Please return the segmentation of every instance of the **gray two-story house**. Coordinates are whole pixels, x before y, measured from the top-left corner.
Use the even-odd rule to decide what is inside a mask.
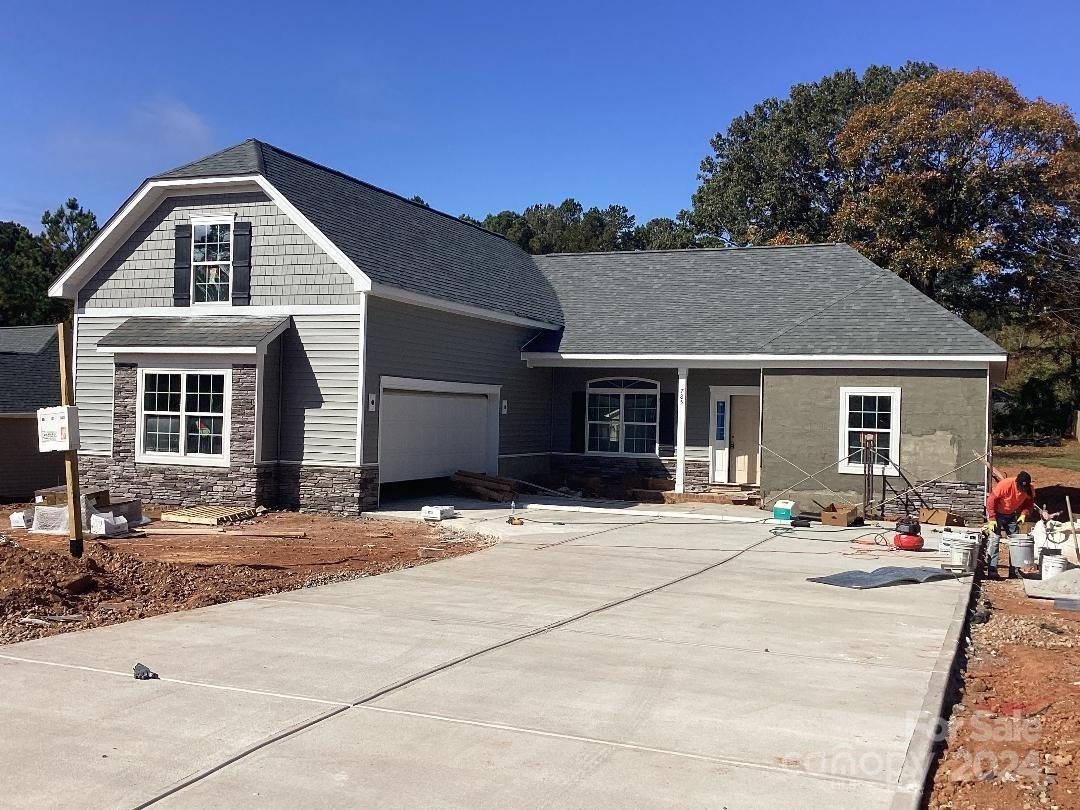
[[[895,276],[843,245],[531,256],[500,236],[253,139],[145,181],[49,291],[76,302],[76,388],[84,481],[157,502],[288,505],[355,514],[377,503],[381,484],[444,477],[461,468],[519,476],[565,471],[585,475],[663,475],[680,491],[697,484],[757,484],[767,497],[789,490],[802,507],[862,493],[867,435],[873,438],[873,472],[904,490],[908,481],[942,480],[954,491],[982,492],[986,471],[973,458],[989,448],[989,383],[1007,359],[1001,348]]]

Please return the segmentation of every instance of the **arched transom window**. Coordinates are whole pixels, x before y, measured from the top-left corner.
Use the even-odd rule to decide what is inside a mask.
[[[633,378],[607,378],[588,381],[587,386],[587,453],[646,455],[658,453],[657,437],[659,385],[656,381]]]

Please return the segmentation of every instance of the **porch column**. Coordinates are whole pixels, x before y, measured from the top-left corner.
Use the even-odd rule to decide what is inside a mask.
[[[678,374],[677,413],[676,444],[676,475],[675,492],[684,493],[685,481],[686,437],[686,419],[687,397],[688,368],[679,367]]]

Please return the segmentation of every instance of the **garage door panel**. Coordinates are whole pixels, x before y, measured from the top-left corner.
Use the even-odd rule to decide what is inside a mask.
[[[482,395],[434,392],[388,390],[383,391],[380,420],[380,478],[383,483],[448,476],[458,469],[483,470],[487,469],[490,413],[488,398]]]

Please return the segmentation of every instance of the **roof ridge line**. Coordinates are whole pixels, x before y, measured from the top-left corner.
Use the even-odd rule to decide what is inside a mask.
[[[823,242],[786,245],[751,245],[739,246],[674,248],[598,251],[562,252],[539,254],[534,254],[537,258],[569,256],[600,255],[644,255],[660,253],[687,253],[720,252],[732,252],[752,250],[836,247],[840,246],[851,247],[847,243],[839,242]]]
[[[253,143],[258,146],[261,142],[254,138],[248,138],[241,142],[228,146],[206,155],[201,156],[184,164],[150,176],[150,180],[162,178],[163,175],[169,174],[180,171],[201,162],[225,153],[249,143]],[[261,154],[256,150],[259,162],[261,163]]]
[[[531,255],[514,242],[505,236],[475,223],[464,220],[459,217],[426,204],[419,203],[393,191],[381,187],[326,165],[268,143],[252,139],[264,147],[311,166],[328,172],[377,192],[388,195],[419,209],[428,211],[453,221],[499,238],[517,248],[527,255]],[[260,163],[264,159],[260,151]]]

